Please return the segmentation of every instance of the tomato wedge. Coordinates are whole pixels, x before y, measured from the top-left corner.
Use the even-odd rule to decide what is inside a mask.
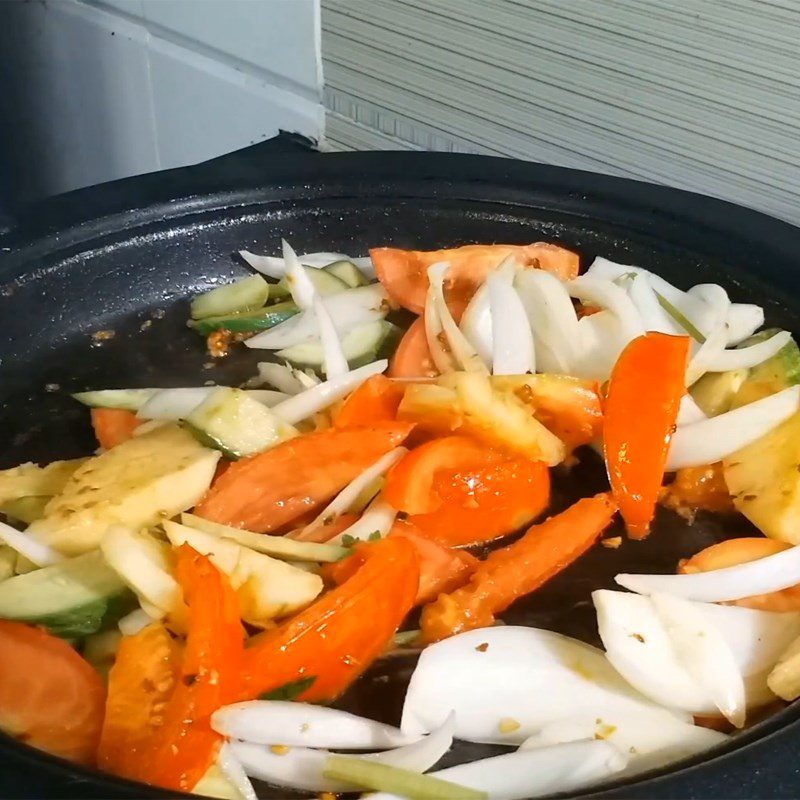
[[[402,443],[414,427],[412,423],[397,422],[377,424],[359,429],[330,429],[297,437],[255,456],[235,462],[217,480],[195,510],[195,514],[217,522],[258,532],[268,532],[280,528],[317,509],[385,453]]]
[[[607,493],[590,498],[584,498],[563,512],[529,529],[522,538],[508,546],[494,551],[477,566],[466,585],[449,594],[443,594],[422,610],[421,623],[423,639],[429,643],[467,630],[493,625],[496,614],[506,609],[517,599],[536,590],[584,553],[598,538],[604,529],[610,524],[618,507]]]
[[[434,364],[428,343],[425,328],[424,317],[419,317],[412,324],[403,336],[391,359],[388,374],[392,378],[427,378],[434,377],[439,374]]]
[[[380,281],[392,299],[400,305],[418,314],[423,313],[428,285],[427,268],[438,262],[450,262],[446,292],[448,305],[452,302],[465,303],[483,281],[488,273],[510,255],[514,255],[523,266],[543,268],[566,280],[577,277],[579,268],[579,256],[571,251],[553,244],[538,242],[528,245],[469,245],[456,248],[431,251],[415,251],[384,247],[371,249],[370,254]]]
[[[333,423],[336,428],[359,427],[367,427],[376,423],[389,422],[396,420],[397,410],[404,394],[404,386],[389,379],[381,374],[371,377],[348,396],[333,417]]]
[[[0,729],[34,747],[75,762],[88,765],[94,764],[102,725],[105,699],[105,687],[98,673],[66,642],[41,629],[3,619],[0,623]]]
[[[102,448],[107,450],[130,439],[142,421],[131,411],[123,409],[103,408],[92,408],[91,413],[91,419],[97,441]]]
[[[186,643],[178,681],[163,711],[163,724],[158,728],[148,752],[143,759],[141,779],[152,784],[175,790],[191,791],[213,762],[222,738],[210,727],[210,716],[220,707],[234,701],[240,694],[244,631],[241,625],[236,596],[226,576],[217,569],[206,556],[201,555],[186,544],[177,549],[176,577],[181,585],[189,612]]]
[[[102,735],[98,751],[98,766],[102,769],[134,780],[139,779],[152,738],[163,722],[163,710],[175,687],[180,667],[180,648],[162,623],[154,623],[133,636],[127,636],[122,639],[109,675],[108,696]]]
[[[461,547],[485,543],[512,533],[529,524],[547,509],[550,499],[550,476],[545,464],[520,458],[507,460],[472,471],[468,470],[449,479],[442,477],[436,483],[436,491],[443,500],[442,506],[432,513],[408,516],[408,521],[422,534],[446,547]]]
[[[409,514],[423,514],[433,512],[442,505],[442,499],[434,489],[434,483],[441,472],[446,471],[451,477],[461,469],[480,467],[500,461],[504,457],[467,436],[448,436],[428,442],[408,453],[389,470],[383,492],[387,501],[399,511]]]
[[[640,539],[647,536],[662,483],[670,440],[675,427],[681,399],[685,391],[685,375],[690,343],[689,337],[652,332],[636,338],[628,344],[619,357],[612,371],[604,407],[603,437],[605,458],[612,490],[631,538]]]
[[[314,677],[314,682],[298,698],[307,702],[328,701],[337,697],[388,647],[394,634],[414,604],[419,584],[419,571],[415,549],[406,538],[389,537],[380,541],[361,545],[347,561],[344,582],[279,628],[255,636],[245,651],[243,669],[244,687],[241,699],[254,699],[262,694],[303,678]]]

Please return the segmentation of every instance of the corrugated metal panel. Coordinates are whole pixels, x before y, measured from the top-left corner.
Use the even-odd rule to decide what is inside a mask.
[[[338,149],[396,148],[448,150],[499,154],[653,180],[730,199],[800,223],[800,152],[796,141],[800,123],[800,4],[786,0],[617,0],[436,0],[322,0],[322,45],[329,144]]]

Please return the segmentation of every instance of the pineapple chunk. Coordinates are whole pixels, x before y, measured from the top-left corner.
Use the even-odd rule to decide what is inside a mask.
[[[148,527],[193,507],[210,486],[220,454],[199,444],[191,434],[175,425],[168,425],[131,439],[87,461],[76,470],[64,487],[46,506],[44,518],[34,522],[27,530],[30,535],[67,555],[78,555],[95,548],[99,545],[109,525],[117,523],[135,528]]]
[[[471,435],[487,444],[554,466],[564,460],[566,453],[564,443],[531,415],[530,408],[512,392],[493,390],[489,377],[480,374],[459,372],[446,375],[436,384],[412,384],[406,390],[398,412],[399,418],[415,422],[423,430],[439,435],[445,435],[457,432]]]
[[[0,471],[0,505],[28,497],[51,497],[61,492],[68,481],[78,468],[85,463],[88,459],[76,459],[64,461],[56,461],[44,467],[40,467],[32,463],[26,463],[11,469]]]
[[[208,556],[217,568],[228,575],[239,600],[241,617],[254,626],[269,627],[272,619],[287,615],[304,607],[314,600],[322,590],[323,582],[319,576],[261,553],[256,552],[229,539],[224,539],[211,534],[166,520],[163,524],[169,540],[175,546],[188,544],[200,553]]]
[[[15,572],[15,567],[17,556],[16,552],[11,548],[7,546],[0,546],[0,581],[2,581],[13,576]]]
[[[723,460],[724,477],[736,508],[767,536],[793,544],[800,544],[800,413],[797,413],[769,433]]]
[[[780,698],[790,702],[800,697],[800,638],[794,640],[787,650],[782,654],[770,673],[767,680],[769,689]]]

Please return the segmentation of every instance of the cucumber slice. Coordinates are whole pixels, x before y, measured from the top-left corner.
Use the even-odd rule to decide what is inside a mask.
[[[332,263],[322,269],[326,272],[342,280],[349,288],[355,288],[366,285],[370,282],[354,263],[348,260],[341,260]]]
[[[143,419],[180,421],[184,419],[218,387],[197,387],[157,390],[147,403],[139,409],[137,416]],[[268,407],[281,402],[287,398],[286,393],[270,390],[246,390],[246,394],[253,399]]]
[[[359,325],[341,339],[342,349],[351,370],[390,355],[403,333],[399,327],[385,320],[380,320]],[[299,368],[321,369],[324,359],[323,346],[317,338],[277,351],[277,356]]]
[[[112,389],[74,393],[72,397],[87,406],[92,407],[123,409],[133,411],[137,411],[159,390],[150,388],[144,389]]]
[[[301,266],[313,284],[317,292],[322,296],[326,296],[336,294],[351,288],[349,284],[336,275],[329,272],[325,269],[320,269],[307,266]],[[289,293],[288,285],[284,277],[277,285],[279,291],[285,291]]]
[[[194,298],[191,302],[191,317],[196,320],[211,317],[249,311],[263,307],[266,303],[269,296],[270,289],[269,285],[262,276],[255,274],[238,280],[231,284],[215,288]]]
[[[22,621],[44,626],[52,633],[63,638],[74,638],[86,636],[113,625],[136,605],[135,598],[98,550],[26,574],[7,579],[0,584],[0,618]]]
[[[244,391],[225,387],[220,387],[213,390],[206,399],[186,417],[186,424],[202,443],[220,450],[231,460],[255,454],[296,435],[297,431]]]
[[[186,526],[223,538],[229,539],[258,552],[288,561],[308,561],[330,563],[335,562],[350,554],[350,549],[337,545],[299,541],[280,536],[255,533],[218,523],[184,512],[181,516],[181,522]]]
[[[236,333],[249,333],[266,330],[283,322],[298,313],[299,309],[293,301],[286,301],[252,311],[209,317],[199,320],[192,320],[187,324],[202,335],[207,335],[219,329],[226,329]]]

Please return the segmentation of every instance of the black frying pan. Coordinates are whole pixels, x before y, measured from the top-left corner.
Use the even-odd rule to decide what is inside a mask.
[[[307,152],[275,153],[271,147],[259,146],[200,166],[130,179],[65,195],[27,209],[0,241],[0,436],[0,469],[26,460],[45,461],[88,453],[93,446],[86,410],[68,398],[68,392],[86,388],[193,385],[209,380],[235,385],[253,374],[259,354],[244,350],[210,369],[201,340],[185,328],[188,295],[246,272],[232,255],[238,248],[276,252],[281,235],[301,251],[326,250],[363,254],[368,246],[385,244],[421,248],[494,241],[521,243],[542,239],[563,242],[589,259],[598,254],[651,269],[683,287],[707,280],[724,284],[734,300],[756,302],[766,307],[768,323],[793,330],[800,308],[800,230],[757,213],[685,192],[582,172],[484,157],[410,153],[318,154]],[[741,734],[732,748],[674,771],[603,789],[585,797],[630,798],[785,798],[800,794],[800,712],[790,707]],[[596,642],[596,632],[588,594],[620,571],[672,571],[677,560],[742,529],[724,531],[715,519],[701,517],[692,527],[668,512],[661,512],[654,533],[643,543],[626,542],[618,551],[597,548],[535,595],[510,610],[505,619],[555,629]],[[167,797],[166,793],[67,765],[0,736],[0,797]],[[414,662],[394,659],[377,664],[341,703],[349,709],[396,723],[403,689]],[[555,505],[564,505],[576,491],[587,495],[603,484],[602,471],[588,454],[572,482],[558,486]],[[453,758],[484,755],[477,745],[455,751]],[[113,330],[113,338],[95,346],[91,333]],[[292,793],[278,789],[269,796],[285,799]]]

